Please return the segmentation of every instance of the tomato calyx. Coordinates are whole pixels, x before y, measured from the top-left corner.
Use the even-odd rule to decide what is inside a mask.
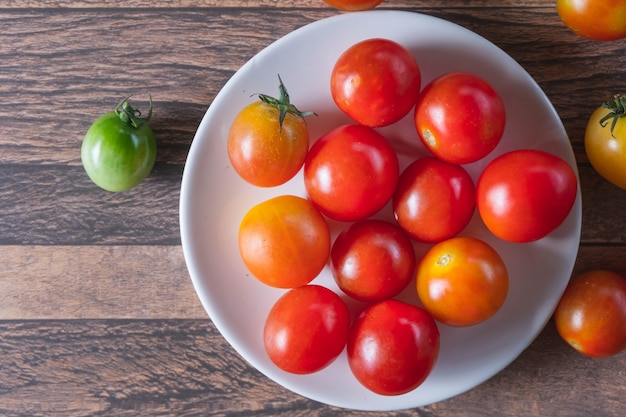
[[[293,114],[301,118],[311,115],[318,115],[312,111],[301,111],[294,105],[290,103],[290,98],[287,90],[279,74],[278,76],[279,82],[279,99],[263,94],[258,94],[259,99],[266,104],[276,107],[279,112],[279,131],[282,132],[282,128],[285,117],[289,113]]]
[[[119,102],[115,108],[115,114],[119,117],[121,121],[137,129],[141,128],[145,124],[150,120],[152,116],[153,106],[151,95],[149,97],[149,106],[148,115],[145,117],[141,117],[141,111],[131,106],[129,102],[130,96],[123,99]]]
[[[609,121],[611,121],[611,125],[610,130],[612,137],[616,124],[620,117],[624,117],[626,114],[626,97],[619,94],[616,94],[613,99],[613,100],[602,104],[602,107],[608,109],[609,113],[602,118],[599,122],[602,127],[606,127]]]

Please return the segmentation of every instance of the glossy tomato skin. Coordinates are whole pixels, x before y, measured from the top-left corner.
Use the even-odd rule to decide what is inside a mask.
[[[414,106],[421,87],[421,73],[416,60],[408,50],[396,42],[386,39],[375,38],[358,42],[346,50],[337,60],[332,71],[330,84],[332,97],[339,108],[357,123],[372,127],[382,127],[396,122],[409,113]]]
[[[409,238],[400,228],[393,224],[382,220],[369,219],[354,223],[345,228],[337,237],[331,248],[330,263],[331,272],[337,284],[342,291],[353,298],[363,301],[378,301],[392,297],[400,293],[409,283],[414,275],[416,260],[413,245]]]
[[[349,311],[345,303],[337,294],[323,286],[315,285],[308,285],[292,289],[279,298],[270,311],[265,323],[263,336],[265,350],[274,364],[284,371],[296,374],[308,374],[319,371],[333,362],[343,350],[347,341],[350,323]]]
[[[600,175],[613,184],[623,189],[626,189],[626,143],[626,117],[619,117],[616,122],[613,132],[611,134],[611,121],[602,126],[599,121],[611,112],[605,107],[599,106],[592,114],[587,124],[584,141],[586,154],[590,162],[594,168]]]
[[[245,215],[240,224],[238,242],[241,257],[249,272],[260,281],[270,286],[280,288],[292,288],[307,284],[318,275],[327,263],[331,244],[328,223],[310,201],[297,196],[283,195],[261,202],[250,209]]]
[[[309,135],[307,126],[303,117],[292,113],[286,113],[281,129],[279,122],[279,111],[277,107],[261,101],[256,101],[243,108],[237,115],[231,125],[228,137],[227,146],[228,155],[232,166],[239,176],[252,185],[263,187],[272,187],[280,185],[293,178],[303,165],[309,146]]]
[[[581,353],[591,357],[605,357],[618,354],[626,348],[626,279],[622,276],[611,271],[601,270],[593,270],[574,277],[568,285],[555,311],[554,317],[557,329],[562,338],[571,346]]]
[[[465,164],[474,162],[486,156],[495,148],[502,138],[506,122],[506,115],[504,103],[498,92],[486,81],[476,75],[465,72],[451,72],[442,75],[430,82],[420,94],[415,108],[414,117],[415,125],[421,141],[432,154],[443,161],[454,164]]]
[[[571,30],[578,35],[589,39],[601,41],[609,41],[626,38],[626,0],[557,0],[557,10],[560,17],[564,24]]]
[[[498,253],[484,241],[471,237],[455,237],[439,243],[430,248],[418,264],[416,276],[417,293],[424,307],[436,320],[447,325],[459,327],[471,326],[485,321],[498,312],[506,300],[509,282],[506,265]]]
[[[395,150],[385,137],[370,127],[355,124],[336,127],[317,140],[311,147],[304,164],[304,183],[309,198],[322,213],[332,219],[342,221],[356,221],[365,219],[381,210],[391,198],[397,184],[399,173],[399,162]]]
[[[573,206],[577,193],[577,178],[573,169],[562,159],[552,154],[538,150],[523,149],[508,152],[492,160],[484,169],[477,181],[477,207],[480,215],[487,228],[495,235],[506,241],[522,243],[534,241],[543,238],[556,229],[565,219]]]
[[[475,212],[475,186],[471,177],[462,166],[449,164],[433,157],[425,157],[416,160],[412,163],[401,173],[393,199],[393,207],[394,215],[400,226],[405,231],[415,240],[430,243],[439,242],[460,233],[467,225]]]
[[[358,11],[369,10],[374,8],[380,4],[384,0],[324,0],[324,2],[333,7],[339,10],[346,11]]]
[[[430,315],[419,307],[395,300],[389,299],[371,305],[362,312],[352,325],[347,344],[348,362],[351,370],[359,382],[368,389],[380,395],[399,395],[409,392],[421,385],[431,372],[439,356],[440,337],[437,325]]]
[[[81,146],[81,159],[84,168],[90,179],[97,185],[107,191],[118,192],[129,190],[142,182],[151,171],[156,160],[157,146],[153,132],[146,122],[137,128],[122,119],[114,112],[110,112],[97,119],[90,127],[86,133]]]

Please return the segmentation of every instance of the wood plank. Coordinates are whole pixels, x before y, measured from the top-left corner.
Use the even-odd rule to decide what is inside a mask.
[[[0,264],[3,270],[0,276],[0,320],[32,319],[123,319],[127,318],[148,319],[202,319],[207,317],[192,286],[180,246],[5,246],[0,249]],[[626,265],[623,260],[626,250],[623,246],[593,246],[581,246],[573,271],[574,275],[593,269],[608,269],[626,276]]]
[[[0,321],[0,412],[4,416],[126,416],[224,416],[253,415],[258,416],[321,417],[346,412],[293,394],[261,375],[231,349],[208,320],[172,320],[126,321],[79,320],[75,321]],[[412,416],[446,417],[462,415],[466,417],[548,416],[561,417],[619,417],[623,409],[623,399],[626,394],[626,354],[600,360],[583,357],[560,341],[550,322],[537,340],[510,366],[480,386],[454,398],[422,408],[385,413],[350,412],[353,417],[389,417]]]

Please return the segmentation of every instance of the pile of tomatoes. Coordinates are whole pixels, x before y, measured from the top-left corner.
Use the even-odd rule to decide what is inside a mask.
[[[309,145],[304,112],[294,106],[281,79],[278,98],[263,96],[243,109],[234,120],[228,138],[228,154],[233,168],[243,179],[256,186],[269,187],[283,184],[302,169],[307,198],[287,194],[266,200],[249,209],[241,221],[238,241],[241,258],[252,275],[265,284],[287,290],[268,313],[264,330],[264,346],[272,362],[285,371],[300,374],[316,372],[331,364],[346,347],[349,366],[359,383],[380,395],[399,395],[417,388],[430,374],[439,354],[438,322],[452,326],[471,326],[490,319],[506,301],[509,285],[506,264],[494,248],[479,238],[461,235],[477,210],[487,229],[501,239],[522,244],[546,237],[564,221],[574,204],[578,187],[575,173],[567,163],[555,155],[540,150],[522,149],[507,152],[488,162],[475,183],[463,165],[483,159],[497,147],[504,133],[506,111],[500,95],[486,80],[465,71],[441,74],[422,88],[421,71],[416,58],[405,47],[388,39],[374,38],[355,43],[338,58],[329,77],[331,94],[338,108],[354,122],[336,126]],[[415,142],[432,154],[417,159],[401,170],[396,149],[378,128],[396,123],[412,112],[415,126]],[[352,319],[344,298],[328,288],[311,283],[327,265],[343,295],[364,303],[362,312]],[[414,280],[419,306],[394,299]],[[385,206],[391,206],[395,222],[374,218]],[[331,221],[345,226],[333,241],[329,225]],[[414,243],[428,243],[428,251],[418,259]]]

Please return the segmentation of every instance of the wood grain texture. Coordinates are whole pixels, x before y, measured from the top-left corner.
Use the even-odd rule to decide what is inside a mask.
[[[579,355],[561,341],[551,321],[531,346],[505,370],[469,392],[431,406],[388,413],[351,412],[323,405],[287,391],[256,371],[228,345],[205,314],[189,278],[180,245],[178,210],[181,178],[187,154],[200,120],[223,85],[246,61],[275,40],[304,25],[340,13],[318,0],[10,0],[0,3],[0,293],[0,416],[260,416],[453,417],[506,416],[615,417],[623,415],[626,382],[626,353],[598,361]],[[544,0],[387,0],[379,7],[431,14],[461,25],[489,39],[519,62],[534,78],[553,103],[568,132],[579,167],[583,202],[582,240],[573,274],[604,267],[626,275],[626,193],[602,180],[586,160],[582,139],[588,115],[599,103],[626,89],[624,41],[598,43],[578,38],[561,24],[553,4]],[[160,148],[155,169],[141,186],[120,195],[101,191],[88,180],[80,164],[80,142],[91,122],[130,92],[141,108],[150,93],[155,100],[154,128]]]
[[[324,405],[293,394],[264,377],[230,348],[208,320],[81,320],[76,322],[58,321],[32,322],[33,321],[0,322],[0,355],[4,364],[0,369],[0,413],[4,416],[176,416],[308,416],[348,415],[358,417],[398,416],[443,417],[451,416],[478,417],[536,416],[571,417],[620,417],[620,406],[626,393],[625,355],[597,361],[575,353],[560,341],[552,323],[530,347],[506,369],[483,384],[452,399],[421,408],[386,413],[346,411]]]

